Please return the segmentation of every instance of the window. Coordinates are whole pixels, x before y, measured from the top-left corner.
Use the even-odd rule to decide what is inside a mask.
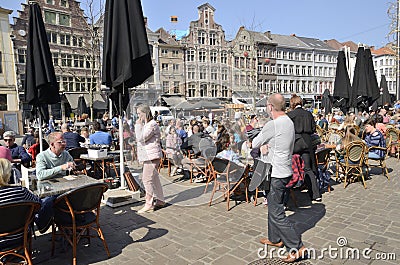
[[[173,64],[173,71],[179,71],[179,64]]]
[[[187,61],[190,62],[195,60],[195,50],[191,49],[187,51]]]
[[[191,83],[190,83],[188,86],[188,97],[195,97],[195,91],[196,93],[195,84]]]
[[[66,35],[64,34],[60,34],[60,43],[61,45],[65,45],[66,41]]]
[[[206,62],[206,51],[204,50],[200,50],[199,53],[199,61],[202,62]]]
[[[205,69],[204,67],[200,69],[200,77],[198,77],[202,80],[206,79],[207,77],[206,67]]]
[[[211,54],[211,55],[210,59],[211,63],[217,63],[217,52],[216,51],[212,51]]]
[[[69,35],[65,35],[65,45],[70,46],[71,44],[71,36]]]
[[[202,31],[199,31],[198,36],[198,44],[205,44],[205,41],[206,33]]]
[[[195,68],[191,66],[189,67],[188,68],[188,79],[194,80],[195,78]]]
[[[209,40],[210,41],[209,45],[216,45],[216,34],[214,33],[210,33]]]
[[[163,92],[169,92],[169,81],[163,81],[163,86],[162,84]]]
[[[53,53],[52,54],[53,64],[55,65],[59,65],[59,53],[55,52]]]
[[[67,2],[68,4],[67,0],[60,0],[60,6],[67,7]]]
[[[44,12],[45,16],[45,22],[51,24],[56,24],[56,13],[54,12],[46,11]]]
[[[26,50],[24,49],[18,49],[18,62],[21,63],[25,63],[26,57]]]
[[[211,97],[216,98],[218,96],[218,92],[217,87],[214,83],[212,86],[211,84]]]
[[[46,3],[49,4],[54,4],[54,0],[46,0]]]
[[[293,56],[294,52],[293,53],[289,52],[288,55],[289,59],[288,57],[289,60],[293,60]]]
[[[84,91],[85,89],[85,78],[81,77],[76,77],[75,79],[76,91]]]
[[[0,94],[0,111],[7,111],[7,94]]]
[[[279,63],[277,66],[277,74],[281,74],[282,72],[281,66]]]
[[[227,86],[222,86],[222,91],[221,89],[222,95],[222,97],[228,97],[228,90]]]
[[[217,80],[218,79],[218,75],[217,72],[218,72],[217,68],[212,68],[211,71],[211,80]]]
[[[59,14],[59,24],[65,26],[70,26],[70,16],[65,14]]]
[[[57,43],[57,40],[58,34],[54,32],[51,32],[51,40],[49,40],[53,43]]]
[[[228,77],[228,70],[226,69],[222,69],[221,74],[221,78],[223,81],[227,81]]]
[[[226,64],[227,62],[227,52],[223,51],[221,55],[221,63]]]
[[[201,86],[200,84],[200,91],[199,89],[200,97],[207,97],[208,95],[207,90],[207,86],[206,84],[202,84]]]
[[[180,83],[179,81],[174,81],[174,93],[179,93],[179,89]]]
[[[168,50],[166,49],[162,49],[161,51],[161,55],[165,57],[167,56],[168,52]]]
[[[179,53],[179,51],[177,50],[172,50],[172,56],[174,57],[178,57]]]
[[[162,71],[168,71],[168,64],[166,63],[162,63]]]

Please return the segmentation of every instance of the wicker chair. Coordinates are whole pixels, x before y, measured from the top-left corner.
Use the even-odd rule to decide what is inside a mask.
[[[339,180],[339,174],[340,172],[344,174],[344,188],[346,188],[348,180],[350,183],[350,176],[355,177],[362,180],[362,183],[365,189],[366,187],[365,180],[363,172],[363,168],[365,165],[365,161],[366,145],[361,141],[356,141],[349,144],[345,147],[344,157],[342,159],[336,155],[336,180]]]
[[[8,256],[12,256],[17,257],[23,259],[26,264],[32,265],[31,252],[31,241],[32,229],[30,229],[31,225],[33,221],[34,213],[40,209],[40,203],[29,201],[23,201],[19,202],[15,202],[2,204],[0,206],[0,214],[3,218],[0,218],[0,241],[5,237],[12,237],[19,234],[23,233],[23,238],[20,243],[16,243],[15,245],[0,250],[0,260]],[[0,265],[4,263],[0,261]],[[19,253],[21,250],[23,253]],[[8,264],[6,261],[4,264]]]
[[[376,146],[372,146],[367,149],[366,157],[365,161],[366,160],[367,169],[375,167],[377,168],[381,168],[383,173],[385,177],[389,180],[388,170],[386,164],[386,158],[387,158],[390,151],[391,146],[385,147],[387,148]],[[373,152],[375,150],[379,150],[383,151],[384,155],[385,156],[377,158],[369,157],[368,154],[369,152]]]
[[[73,265],[77,265],[77,260],[76,256],[78,243],[81,238],[86,238],[90,241],[90,237],[99,237],[102,241],[108,257],[110,257],[110,253],[102,231],[100,227],[99,220],[101,199],[104,193],[109,187],[103,183],[97,183],[84,186],[70,191],[58,197],[54,203],[54,210],[55,214],[54,221],[52,225],[52,250],[51,254],[54,255],[55,242],[56,236],[61,236],[72,246],[73,254]],[[97,235],[90,235],[90,230],[94,230]]]

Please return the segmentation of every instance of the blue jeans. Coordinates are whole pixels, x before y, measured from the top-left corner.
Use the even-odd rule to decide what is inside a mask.
[[[54,201],[57,197],[57,195],[53,195],[53,196],[46,197],[42,199],[41,200],[41,207],[39,211],[35,216],[34,220],[39,230],[42,230],[46,228],[51,223],[52,219],[54,216],[54,211],[53,209]]]
[[[369,152],[368,154],[368,158],[379,159],[383,158],[377,154],[373,152]]]

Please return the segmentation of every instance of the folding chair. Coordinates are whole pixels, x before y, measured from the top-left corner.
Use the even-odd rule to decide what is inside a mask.
[[[249,170],[249,166],[242,167],[228,160],[219,158],[214,158],[214,160],[210,163],[211,167],[211,172],[214,176],[214,185],[209,204],[211,206],[214,194],[217,190],[222,191],[227,202],[227,210],[229,211],[230,200],[230,196],[237,190],[242,182],[245,186],[244,189],[246,198],[246,202],[249,202],[248,197],[248,180],[247,178]]]
[[[32,265],[31,252],[31,239],[32,231],[30,227],[33,221],[34,213],[40,209],[40,203],[29,201],[22,201],[20,202],[16,202],[1,204],[0,207],[0,224],[0,240],[9,239],[12,244],[0,250],[0,260],[2,260],[8,256],[12,256],[20,258],[27,264]],[[21,240],[13,240],[11,239],[19,236],[23,236]],[[22,254],[18,253],[22,250]]]
[[[101,199],[104,193],[109,187],[103,183],[97,183],[84,186],[65,193],[57,198],[54,203],[54,210],[55,212],[54,221],[52,225],[52,255],[54,255],[55,242],[56,236],[61,236],[66,239],[73,249],[73,265],[77,264],[76,258],[77,244],[81,238],[88,238],[89,242],[91,237],[99,237],[102,241],[108,257],[110,257],[110,253],[107,244],[100,226],[99,221]],[[90,230],[96,231],[97,235],[90,236]]]

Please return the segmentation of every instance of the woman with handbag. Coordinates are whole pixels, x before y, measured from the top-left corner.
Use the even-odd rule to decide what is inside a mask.
[[[313,147],[311,139],[311,135],[316,132],[316,126],[314,118],[310,112],[303,109],[303,101],[301,97],[294,94],[290,100],[290,106],[292,110],[286,114],[290,117],[294,124],[295,130],[295,135],[294,154],[299,154],[304,162],[304,166],[305,182],[308,188],[308,192],[312,200],[317,201],[321,201],[322,199],[317,182],[316,173],[317,175],[317,170],[315,154],[315,150]]]
[[[144,207],[138,211],[139,214],[153,211],[157,208],[163,207],[165,204],[163,192],[158,171],[158,169],[162,155],[162,151],[160,141],[161,136],[160,129],[157,123],[153,118],[149,106],[145,105],[141,105],[137,109],[138,118],[135,125],[135,129],[137,144],[138,161],[143,163],[143,173],[142,180],[145,188],[146,194],[145,196],[146,202]]]

